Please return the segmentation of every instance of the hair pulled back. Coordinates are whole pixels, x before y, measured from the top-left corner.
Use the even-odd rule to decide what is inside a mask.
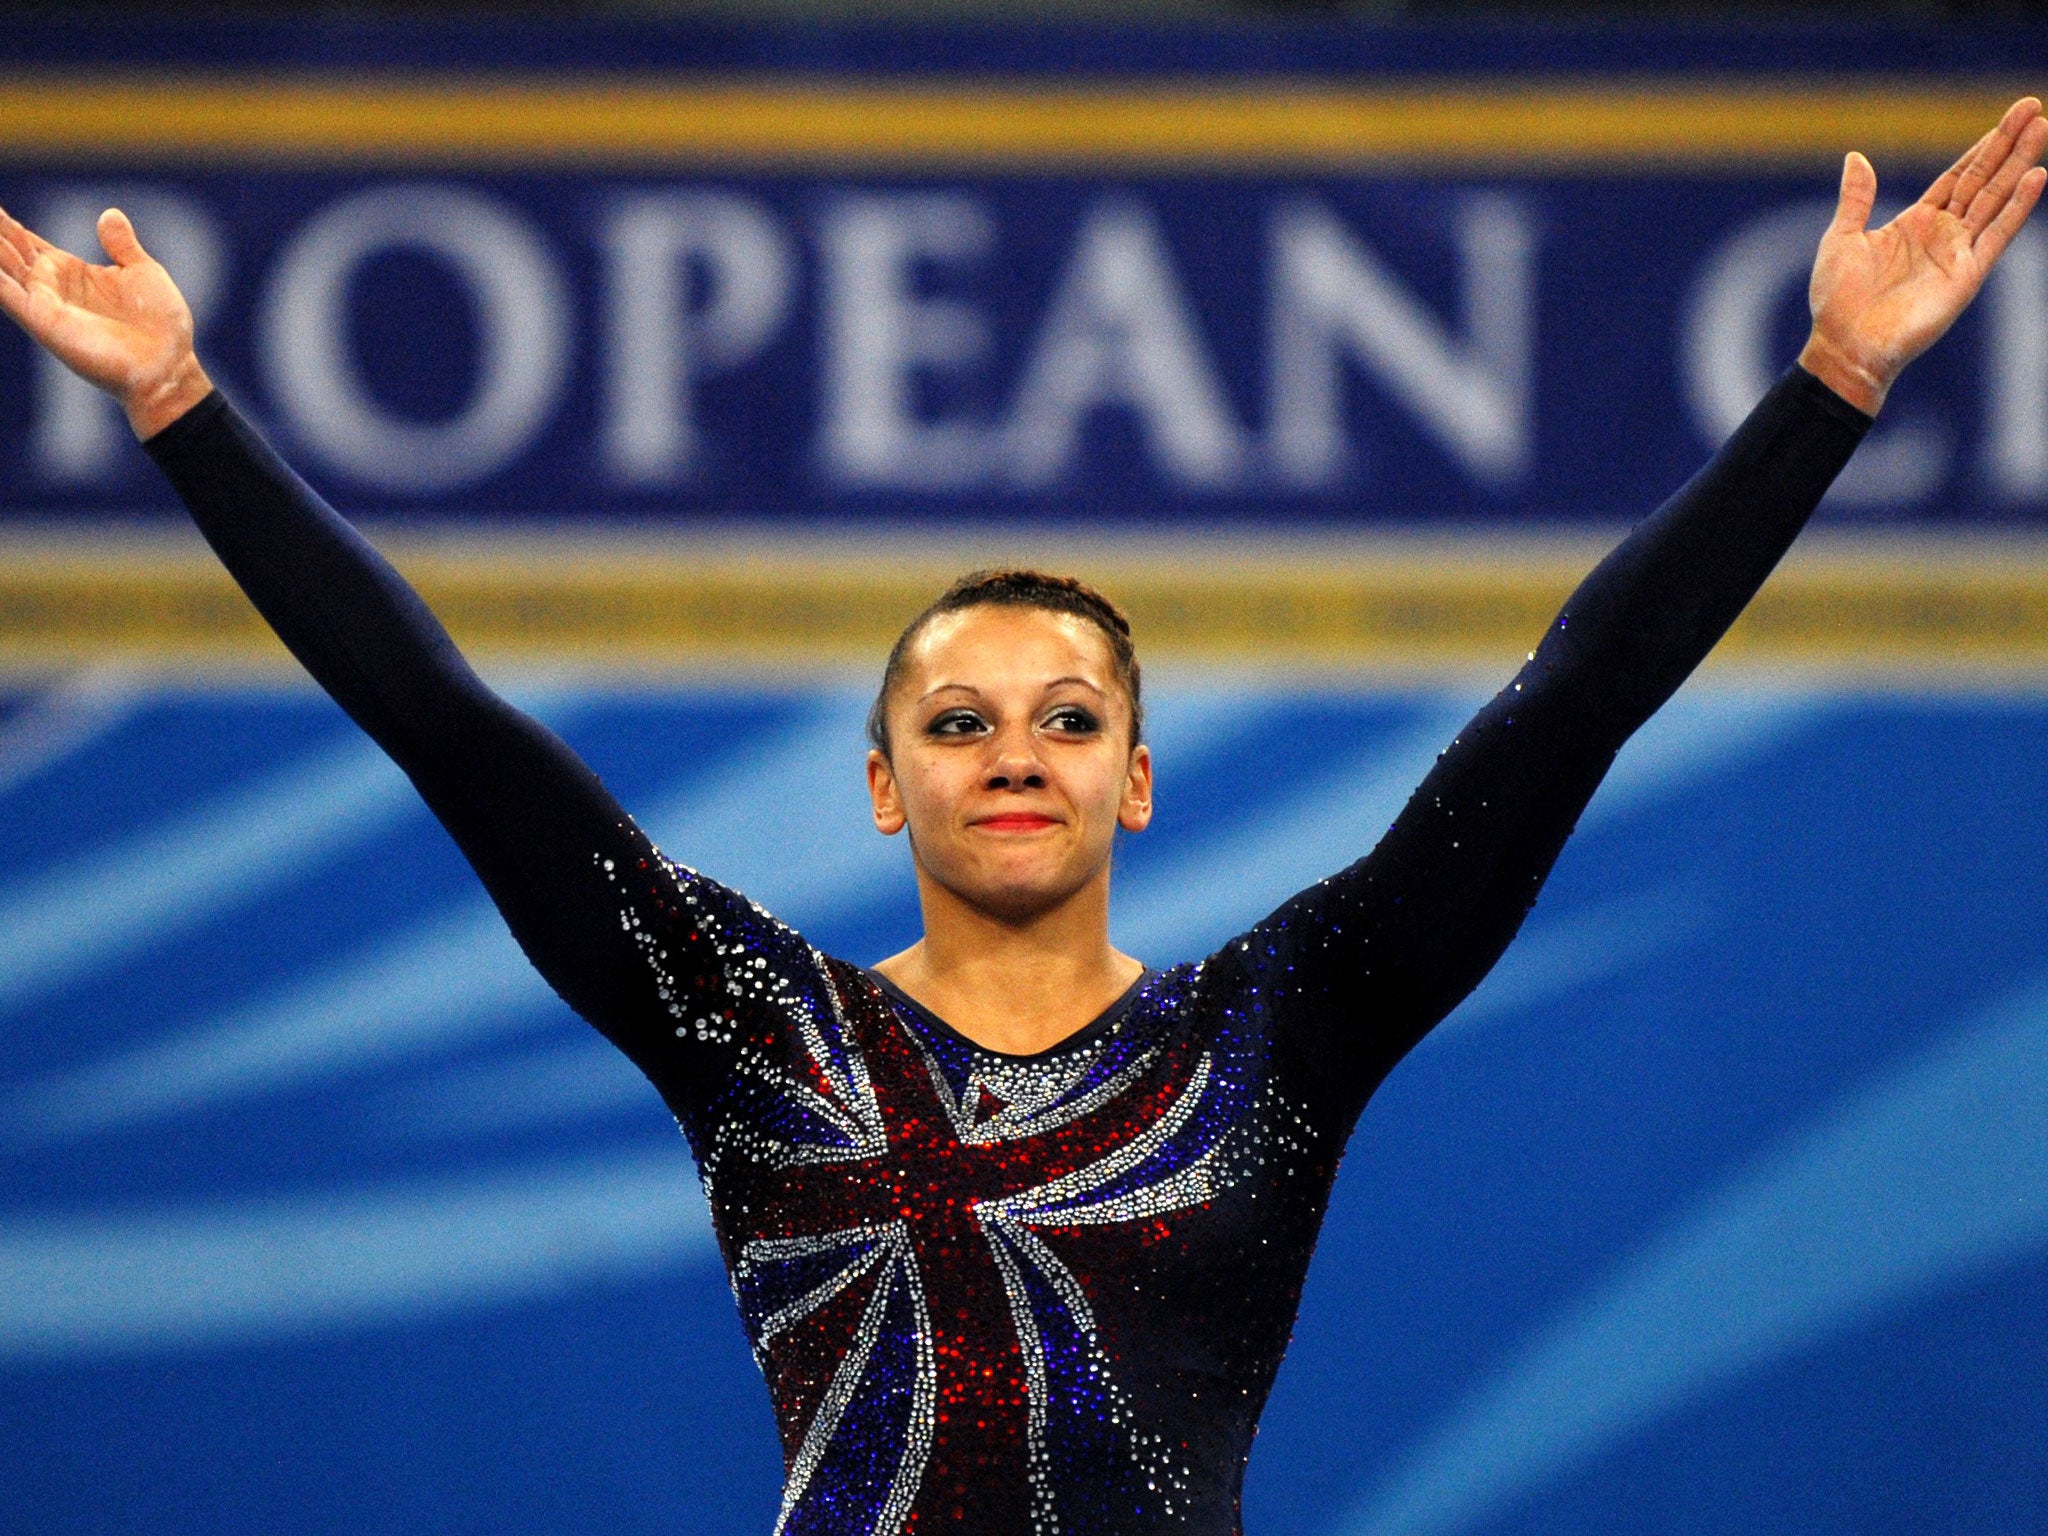
[[[945,614],[979,606],[1021,607],[1076,616],[1094,625],[1107,641],[1117,678],[1128,696],[1132,713],[1132,745],[1142,739],[1141,675],[1126,615],[1108,598],[1078,579],[1027,569],[993,569],[971,572],[957,579],[906,626],[889,652],[879,690],[867,718],[866,734],[873,747],[887,756],[890,750],[886,713],[888,699],[901,678],[909,648],[929,622]]]

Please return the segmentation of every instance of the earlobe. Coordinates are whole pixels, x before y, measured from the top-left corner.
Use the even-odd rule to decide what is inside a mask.
[[[887,758],[879,750],[870,750],[867,762],[867,777],[875,826],[882,835],[891,836],[904,829],[907,819],[902,809],[892,768]]]

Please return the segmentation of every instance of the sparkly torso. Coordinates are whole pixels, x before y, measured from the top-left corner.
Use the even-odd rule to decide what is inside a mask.
[[[668,1093],[694,1146],[741,1314],[773,1396],[788,1468],[779,1532],[800,1533],[1236,1531],[1244,1459],[1287,1339],[1351,1108],[1317,1112],[1287,1071],[1246,940],[1202,964],[1148,975],[1102,1018],[1047,1053],[1015,1058],[979,1048],[858,967],[824,957],[741,897],[690,872],[649,860],[635,882],[613,870],[628,926],[654,975],[675,1057],[671,1072],[642,1061]]]

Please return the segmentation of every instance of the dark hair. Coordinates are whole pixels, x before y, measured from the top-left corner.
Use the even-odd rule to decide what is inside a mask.
[[[1117,678],[1127,692],[1132,712],[1132,744],[1142,739],[1141,672],[1132,643],[1130,622],[1113,602],[1078,579],[1025,569],[997,569],[972,572],[957,579],[906,626],[888,654],[881,685],[867,718],[867,737],[876,750],[889,754],[886,708],[889,696],[900,679],[908,649],[925,626],[941,615],[977,606],[1023,607],[1077,616],[1095,625],[1108,643]]]

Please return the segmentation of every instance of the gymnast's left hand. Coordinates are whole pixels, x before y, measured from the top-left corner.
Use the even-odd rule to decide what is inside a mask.
[[[1914,204],[1879,229],[1867,228],[1877,190],[1876,172],[1863,154],[1851,152],[1845,160],[1837,212],[1819,247],[1808,293],[1814,326],[1799,362],[1845,399],[1874,415],[1900,371],[1944,334],[1975,296],[1993,266],[2040,199],[2048,171],[2036,165],[2048,143],[2048,120],[2037,97],[2019,101]]]

